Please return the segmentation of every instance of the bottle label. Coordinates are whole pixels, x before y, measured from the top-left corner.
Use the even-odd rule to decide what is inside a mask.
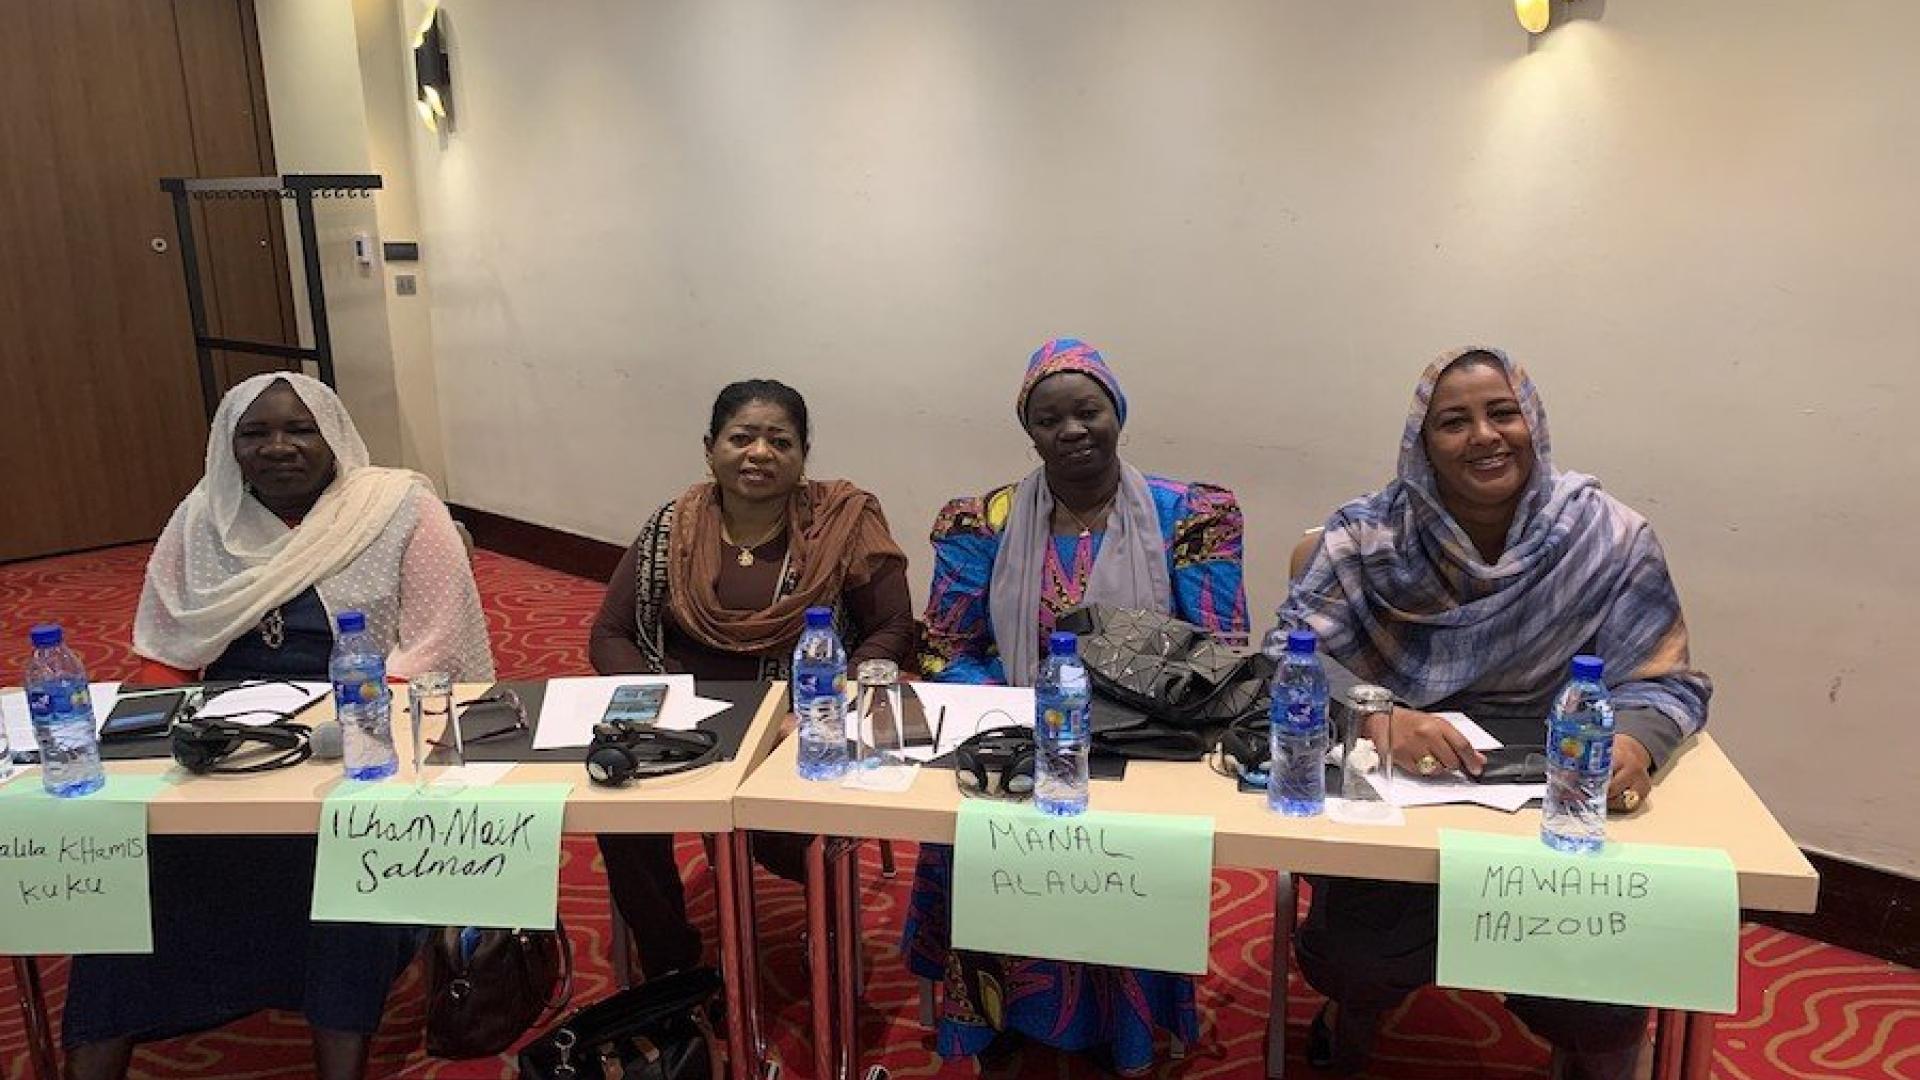
[[[44,686],[30,691],[27,695],[30,716],[45,721],[50,721],[59,716],[68,714],[90,712],[91,708],[89,688],[83,684],[76,687],[57,686]]]
[[[1289,734],[1313,734],[1323,729],[1326,725],[1323,712],[1315,707],[1314,701],[1301,699],[1287,702],[1282,709],[1274,710],[1280,727]]]
[[[336,707],[347,708],[369,704],[379,700],[385,688],[383,682],[369,679],[335,683]]]
[[[1611,733],[1590,733],[1576,729],[1556,733],[1549,753],[1551,766],[1558,769],[1574,770],[1587,775],[1602,775],[1611,773],[1612,741]]]
[[[797,671],[794,674],[794,686],[799,697],[806,698],[824,696],[830,693],[837,698],[843,698],[845,690],[845,672],[836,672],[830,680],[822,678],[821,672]]]

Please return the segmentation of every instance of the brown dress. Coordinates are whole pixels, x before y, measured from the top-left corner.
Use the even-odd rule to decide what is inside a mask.
[[[591,632],[590,659],[600,674],[676,672],[691,674],[698,680],[752,680],[784,676],[797,638],[765,653],[727,652],[696,640],[681,630],[668,603],[648,604],[642,589],[662,585],[664,559],[648,566],[649,554],[665,549],[672,518],[662,508],[614,571]],[[684,891],[673,852],[674,836],[654,834],[608,834],[598,837],[611,893],[639,948],[642,971],[649,978],[699,963],[702,941],[687,917]],[[852,665],[871,658],[891,659],[905,667],[912,654],[916,631],[903,561],[844,591],[837,606]],[[749,612],[765,609],[790,582],[781,580],[790,542],[785,534],[751,550],[753,564],[740,567],[737,548],[726,546],[714,590],[722,609]],[[803,877],[805,837],[787,834],[755,834],[756,861],[791,881]]]

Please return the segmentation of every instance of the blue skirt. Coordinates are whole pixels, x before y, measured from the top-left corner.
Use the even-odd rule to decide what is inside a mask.
[[[938,1052],[947,1058],[982,1052],[1001,1031],[1012,1031],[1060,1050],[1099,1052],[1113,1069],[1124,1074],[1142,1073],[1153,1067],[1155,1033],[1164,1028],[1192,1046],[1199,1034],[1192,979],[1183,975],[1038,959],[1001,957],[952,949],[950,907],[951,847],[928,844],[921,847],[907,914],[903,945],[910,969],[920,977],[944,982],[945,992],[937,1039]]]
[[[67,1047],[125,1037],[143,1042],[211,1029],[266,1008],[303,1012],[314,1027],[372,1035],[380,1025],[388,990],[419,949],[425,934],[414,927],[310,921],[316,841],[313,837],[153,836],[148,849],[154,940],[153,954],[76,956],[72,963],[61,1039]]]

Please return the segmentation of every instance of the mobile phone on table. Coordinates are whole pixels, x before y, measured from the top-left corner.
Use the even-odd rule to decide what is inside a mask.
[[[166,733],[187,698],[186,691],[165,691],[153,693],[134,693],[119,697],[99,731],[101,739],[124,739],[159,736]]]
[[[659,720],[668,690],[667,686],[659,684],[625,685],[616,687],[603,717],[603,722],[633,725],[649,725]]]
[[[1546,778],[1545,747],[1537,745],[1527,746],[1508,745],[1483,751],[1484,764],[1479,774],[1467,774],[1468,778],[1481,783],[1529,784],[1545,782]]]

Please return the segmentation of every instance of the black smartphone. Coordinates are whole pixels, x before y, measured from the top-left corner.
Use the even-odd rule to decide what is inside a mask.
[[[661,714],[669,687],[659,684],[625,685],[616,687],[603,717],[603,722],[636,725],[648,725],[657,721]]]
[[[1479,774],[1468,774],[1469,778],[1481,783],[1514,784],[1543,783],[1546,779],[1545,747],[1509,745],[1483,751],[1485,763]]]
[[[101,728],[99,736],[103,739],[126,739],[159,736],[166,733],[187,698],[187,691],[167,691],[152,693],[140,693],[123,696],[117,700]]]

